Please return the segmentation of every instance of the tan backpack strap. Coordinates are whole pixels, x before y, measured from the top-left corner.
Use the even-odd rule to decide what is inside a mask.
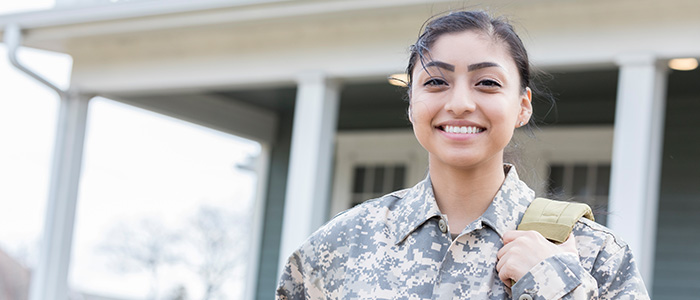
[[[587,204],[551,200],[543,198],[536,198],[529,206],[524,215],[517,229],[520,230],[533,230],[540,233],[549,240],[557,244],[563,243],[567,239],[575,224],[581,217],[585,217],[591,220],[595,220],[591,209]]]

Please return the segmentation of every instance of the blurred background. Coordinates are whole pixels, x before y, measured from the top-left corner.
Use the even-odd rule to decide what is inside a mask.
[[[653,299],[696,299],[700,291],[700,217],[700,120],[695,116],[700,107],[700,18],[700,2],[688,0],[655,1],[607,0],[434,1],[420,0],[198,0],[26,0],[0,3],[0,159],[0,300],[171,299],[272,299],[281,262],[327,219],[358,203],[416,183],[426,175],[427,155],[414,139],[406,114],[405,89],[391,78],[402,78],[410,44],[414,42],[424,21],[434,14],[457,9],[483,9],[509,18],[525,43],[535,67],[543,73],[536,81],[556,98],[555,107],[541,95],[535,95],[536,129],[517,133],[511,146],[521,176],[541,195],[592,204],[598,221],[610,227],[630,244]]]

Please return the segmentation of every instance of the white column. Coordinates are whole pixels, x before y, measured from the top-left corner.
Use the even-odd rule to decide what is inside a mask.
[[[286,190],[279,263],[279,270],[297,247],[305,240],[325,221],[329,195],[332,164],[332,154],[336,129],[339,100],[339,87],[337,83],[328,79],[321,73],[306,73],[299,77],[295,107],[289,167]]]
[[[608,220],[609,227],[619,234],[629,245],[635,255],[639,268],[649,290],[652,285],[656,230],[659,195],[661,155],[663,142],[665,99],[667,73],[665,66],[660,65],[653,55],[628,55],[620,58],[616,62],[620,65],[615,123],[609,210],[611,214]]]
[[[30,293],[30,300],[66,300],[68,291],[67,282],[68,269],[71,251],[74,220],[84,141],[88,103],[89,97],[72,93],[61,99],[54,149],[48,200],[38,267],[32,278]]]

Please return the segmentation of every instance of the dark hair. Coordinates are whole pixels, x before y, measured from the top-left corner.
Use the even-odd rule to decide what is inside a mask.
[[[424,63],[426,56],[430,54],[430,49],[438,38],[444,34],[455,33],[473,30],[482,32],[497,40],[504,42],[508,47],[511,55],[515,62],[520,78],[520,83],[521,91],[524,92],[526,88],[530,86],[530,66],[527,52],[521,40],[512,27],[504,18],[494,18],[483,11],[456,11],[427,21],[416,43],[409,48],[410,52],[409,62],[407,68],[408,82],[407,82],[409,98],[413,79],[412,73],[417,63]]]

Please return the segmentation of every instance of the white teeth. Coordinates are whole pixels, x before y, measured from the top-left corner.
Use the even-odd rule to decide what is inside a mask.
[[[444,127],[444,131],[450,133],[451,133],[472,134],[481,132],[484,130],[482,129],[477,127],[471,126],[455,126],[447,125],[445,126]]]

